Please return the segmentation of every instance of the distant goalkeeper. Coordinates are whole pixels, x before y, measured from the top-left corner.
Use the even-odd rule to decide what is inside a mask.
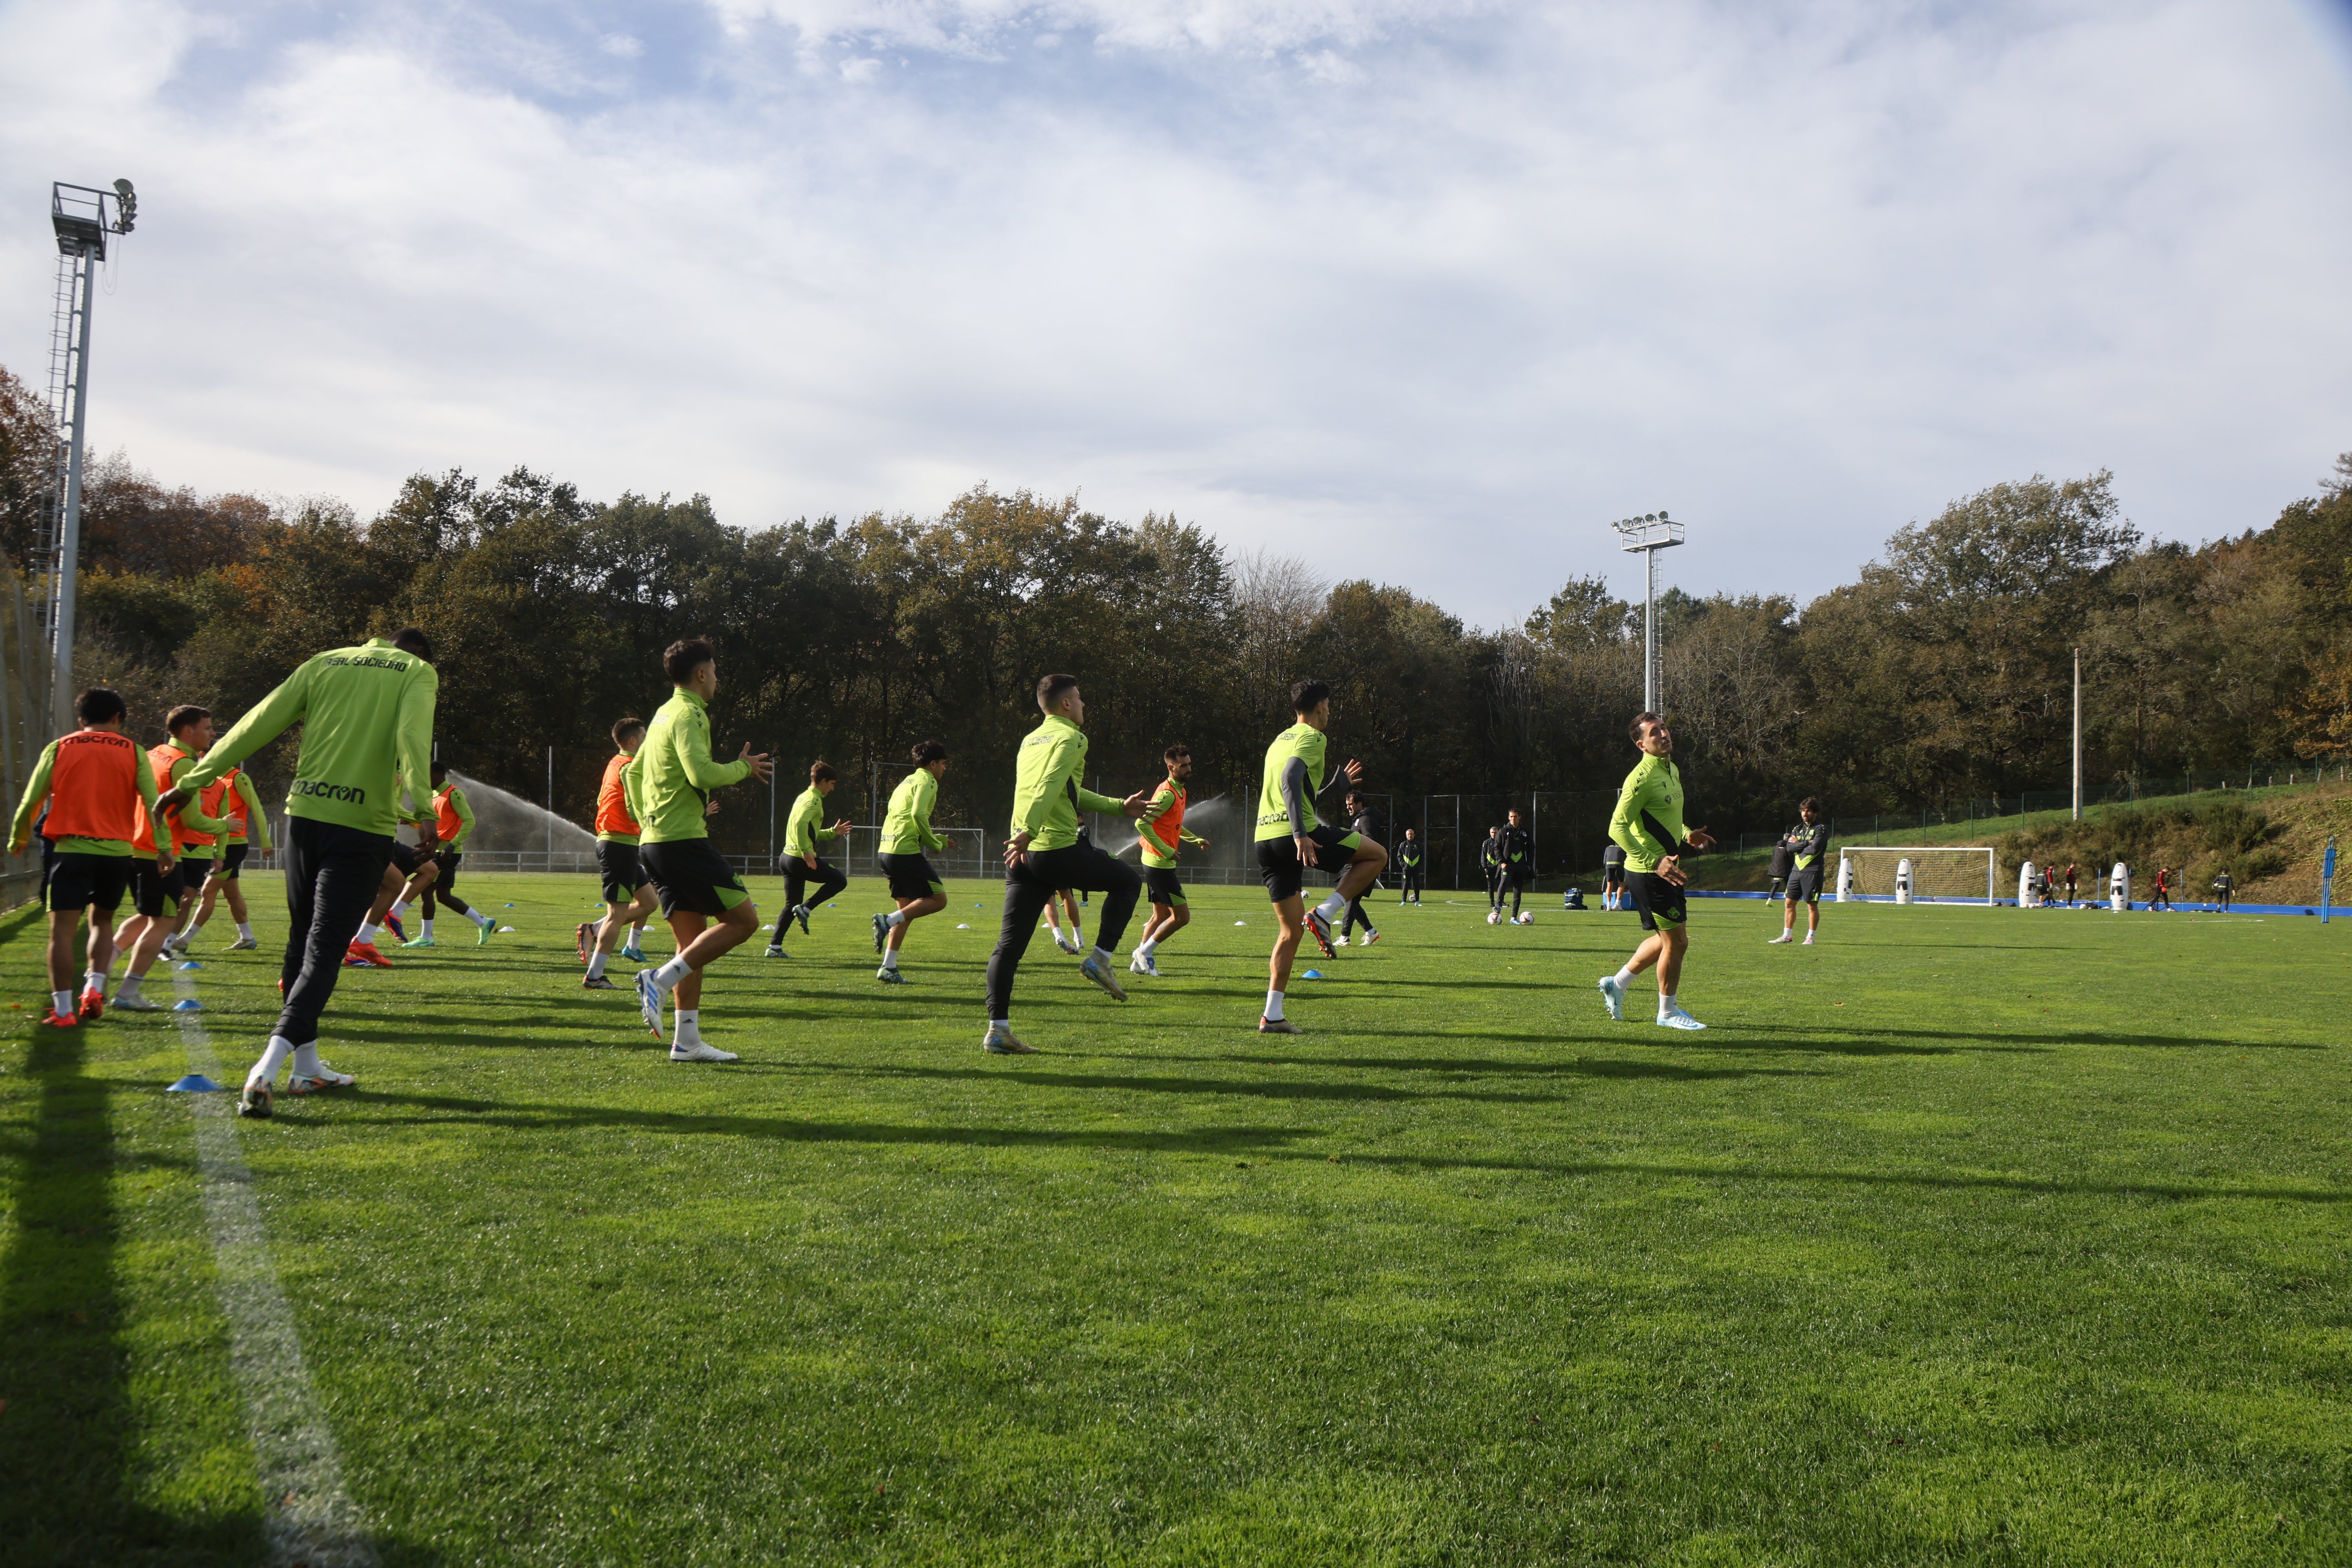
[[[1793,923],[1800,900],[1806,906],[1809,930],[1802,944],[1813,945],[1818,932],[1820,900],[1831,839],[1831,829],[1817,800],[1809,796],[1800,805],[1801,825],[1785,838],[1790,866],[1785,891],[1783,932],[1770,941],[1773,945],[1793,942]]]

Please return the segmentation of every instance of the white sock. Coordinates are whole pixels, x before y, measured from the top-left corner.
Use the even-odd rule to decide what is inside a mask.
[[[363,923],[353,940],[360,943],[371,943],[374,939],[378,928],[373,923]]]
[[[885,917],[884,922],[886,929],[908,924],[908,917],[903,910],[895,910]]]
[[[83,990],[96,989],[103,993],[106,984],[107,977],[103,971],[93,969],[86,972],[83,982]]]
[[[1348,901],[1335,889],[1323,902],[1317,907],[1317,911],[1328,921],[1337,921],[1344,917]]]
[[[118,989],[118,1000],[126,1000],[134,998],[138,995],[142,976],[135,973],[125,975]]]
[[[679,1047],[686,1047],[702,1043],[698,1032],[698,1009],[677,1009],[674,1013],[675,1025],[674,1044]]]
[[[247,922],[236,922],[236,929],[241,940],[254,940],[251,926]]]
[[[248,1074],[246,1081],[248,1086],[257,1083],[268,1084],[274,1082],[278,1071],[296,1048],[291,1041],[277,1035],[268,1038],[264,1053]]]
[[[601,952],[593,952],[587,966],[587,977],[592,979],[604,976],[608,956]]]
[[[640,922],[630,926],[627,941],[629,946],[640,946],[646,927]]]
[[[895,971],[898,966],[898,950],[886,948],[881,965],[883,969]]]
[[[420,928],[421,935],[427,938],[432,937],[434,929],[434,921],[428,919],[421,921]]]
[[[1108,965],[1115,962],[1115,954],[1097,945],[1092,951],[1092,957],[1102,964]]]
[[[478,910],[469,910],[467,916],[478,927],[488,927],[493,924],[491,919]]]
[[[1659,1016],[1663,1017],[1678,1010],[1678,1003],[1675,994],[1661,993],[1659,1002]]]
[[[404,899],[392,907],[388,912],[391,919],[404,919],[409,906],[409,900]]]
[[[1135,950],[1135,955],[1149,960],[1156,950],[1160,939],[1148,937],[1138,944]]]
[[[1636,972],[1629,964],[1619,971],[1614,977],[1615,982],[1620,988],[1630,988],[1636,977]]]
[[[675,956],[655,971],[654,983],[657,989],[666,993],[673,989],[693,971],[681,956]]]
[[[292,1059],[294,1075],[315,1078],[321,1076],[323,1069],[319,1058],[317,1042],[313,1041],[294,1047]]]
[[[1270,1021],[1283,1021],[1284,992],[1270,989],[1266,994],[1264,1016]]]
[[[1009,1019],[992,1019],[990,1026],[991,1032],[1010,1032]]]
[[[52,1005],[54,1013],[60,1017],[71,1016],[77,1011],[73,994],[69,991],[53,991],[52,995]]]

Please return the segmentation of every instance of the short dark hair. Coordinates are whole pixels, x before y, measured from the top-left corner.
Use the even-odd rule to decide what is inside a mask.
[[[1290,690],[1290,700],[1294,713],[1303,714],[1310,712],[1331,696],[1331,689],[1328,683],[1314,679],[1303,679],[1294,683]]]
[[[396,631],[390,639],[394,646],[415,656],[429,664],[435,661],[431,640],[421,629],[414,626],[407,626]]]
[[[827,763],[820,760],[811,764],[809,774],[812,784],[836,780],[838,776],[836,770]]]
[[[611,728],[611,735],[616,746],[623,744],[630,735],[644,732],[647,726],[644,721],[632,715],[617,720]]]
[[[1816,797],[1808,796],[1800,802],[1799,810],[1801,814],[1811,812],[1817,816],[1822,815],[1821,805]]]
[[[1509,807],[1507,815],[1511,817],[1517,817],[1522,815],[1518,807]]]
[[[1189,745],[1180,742],[1167,747],[1163,754],[1164,763],[1171,766],[1192,756]]]
[[[167,733],[176,736],[182,729],[202,721],[211,716],[208,710],[194,704],[181,704],[170,710],[166,716]]]
[[[86,689],[77,699],[75,711],[79,721],[85,724],[100,724],[121,719],[127,714],[127,705],[120,694],[110,689],[99,687]]]
[[[934,762],[946,760],[949,753],[944,742],[935,739],[917,742],[910,751],[911,760],[917,767],[923,767]]]
[[[663,657],[663,666],[666,673],[674,685],[685,685],[692,679],[695,672],[702,664],[715,662],[715,648],[706,637],[696,637],[679,640],[667,647]]]
[[[448,770],[446,763],[436,760],[430,763],[428,772],[430,782],[439,783],[446,776]]]
[[[1057,673],[1046,675],[1040,679],[1036,688],[1036,701],[1041,710],[1050,712],[1061,699],[1062,695],[1079,685],[1076,676]]]
[[[1653,711],[1645,710],[1633,717],[1629,725],[1629,737],[1637,746],[1643,738],[1645,726],[1654,723],[1662,725],[1665,722],[1661,715]]]

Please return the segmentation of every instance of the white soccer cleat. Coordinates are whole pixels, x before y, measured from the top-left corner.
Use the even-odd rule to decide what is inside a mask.
[[[1136,954],[1131,959],[1129,967],[1129,972],[1139,975],[1154,978],[1160,978],[1160,972],[1157,971],[1155,959],[1150,955]]]
[[[1624,989],[1612,975],[1601,978],[1598,986],[1612,1020],[1622,1021],[1623,1016]]]
[[[1123,1002],[1128,999],[1127,993],[1107,965],[1097,957],[1090,953],[1081,964],[1080,972],[1083,976],[1098,986],[1115,999]]]
[[[321,1092],[331,1089],[351,1087],[356,1083],[355,1076],[339,1072],[321,1060],[319,1073],[315,1075],[294,1075],[289,1078],[287,1092],[298,1096]]]
[[[1786,931],[1769,941],[1768,945],[1775,945],[1790,943],[1794,940],[1790,932]]]
[[[662,1034],[662,994],[656,983],[653,970],[640,970],[635,977],[635,984],[641,1008],[641,1017],[654,1037],[658,1040]]]
[[[709,1062],[719,1063],[732,1062],[739,1059],[737,1054],[718,1049],[699,1040],[688,1044],[672,1044],[667,1059],[673,1062]]]
[[[1380,941],[1380,934],[1375,929],[1367,932],[1360,942],[1360,945],[1368,947]]]
[[[992,1023],[984,1037],[982,1048],[989,1054],[1006,1055],[1037,1054],[1034,1048],[1028,1046],[1014,1036],[1008,1027],[1000,1027]]]
[[[1677,1007],[1671,1011],[1660,1013],[1656,1020],[1659,1026],[1689,1031],[1704,1030],[1706,1026],[1690,1016],[1687,1012]]]
[[[163,1010],[161,1005],[148,998],[142,993],[127,996],[118,995],[111,1005],[115,1010],[129,1012],[151,1012]]]
[[[1338,948],[1347,948],[1350,942],[1349,937],[1343,932],[1334,936],[1332,940],[1333,945]]]
[[[1815,942],[1815,938],[1813,934],[1810,933],[1802,940],[1801,945],[1814,945]]]

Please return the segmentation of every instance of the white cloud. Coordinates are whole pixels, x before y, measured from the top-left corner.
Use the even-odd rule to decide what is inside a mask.
[[[1694,531],[1673,574],[1690,586],[1813,592],[1846,578],[1893,526],[1994,479],[2112,466],[2139,522],[2191,538],[2260,522],[2352,442],[2350,106],[2305,14],[2280,2],[2221,9],[2137,0],[1949,13],[1866,5],[1563,7],[776,4],[720,7],[703,33],[651,6],[557,26],[535,12],[365,10],[338,30],[298,36],[157,0],[0,13],[0,163],[37,175],[139,182],[143,224],[98,316],[92,419],[100,443],[192,483],[344,493],[367,510],[415,468],[541,467],[589,489],[709,490],[730,521],[940,504],[972,480],[1073,489],[1116,515],[1172,506],[1245,548],[1270,540],[1423,590],[1478,620],[1516,615],[1571,571],[1617,572],[1605,520],[1666,505]],[[0,271],[20,308],[0,317],[0,361],[32,378],[46,353],[47,223],[24,189],[0,195]],[[109,63],[79,79],[38,65],[68,56]]]

